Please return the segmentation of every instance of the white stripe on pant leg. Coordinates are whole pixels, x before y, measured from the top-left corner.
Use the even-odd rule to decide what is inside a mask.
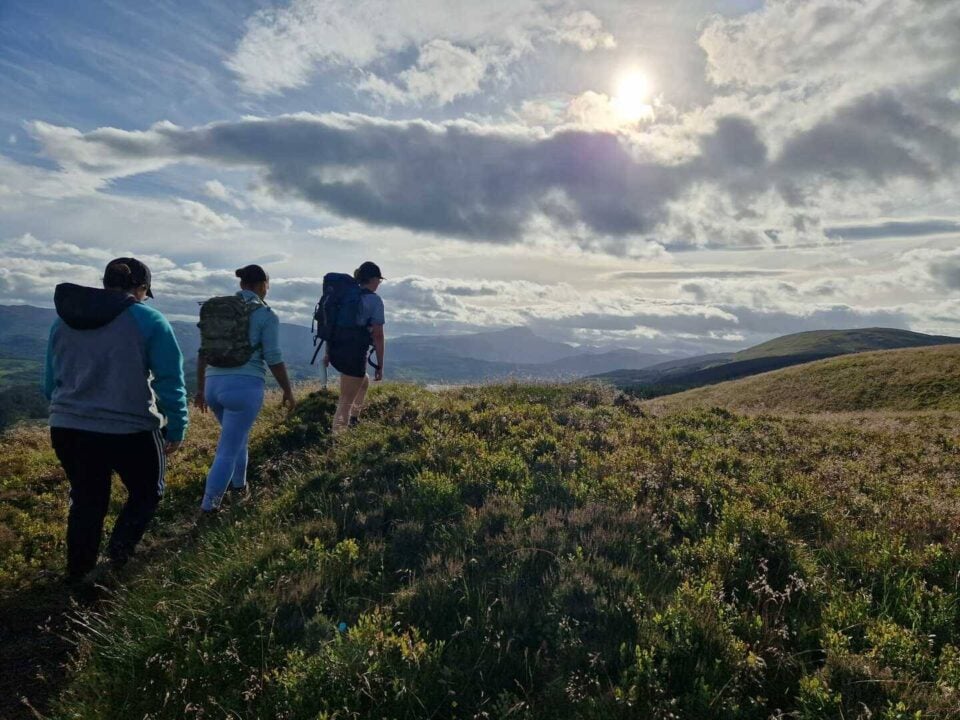
[[[162,497],[164,490],[164,467],[165,459],[163,451],[162,436],[160,430],[156,430],[153,434],[154,442],[158,457],[158,475],[156,484],[158,495]]]
[[[165,490],[166,458],[164,437],[162,431],[158,430],[159,457],[161,462],[160,475],[160,482],[161,496]]]
[[[159,460],[161,449],[159,441],[159,431],[155,430],[152,434],[152,438],[154,442],[155,449],[157,452],[158,462],[157,460],[158,468],[158,473],[156,485],[158,493],[162,491],[162,479],[159,473],[162,466],[160,460]]]

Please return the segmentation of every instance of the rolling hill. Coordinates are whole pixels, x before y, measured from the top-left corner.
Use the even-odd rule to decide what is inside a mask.
[[[783,336],[736,353],[734,357],[734,361],[741,361],[772,357],[812,355],[832,356],[869,351],[960,343],[960,338],[932,335],[892,328],[864,328],[861,329],[808,331]]]
[[[730,355],[708,355],[653,366],[637,371],[618,371],[595,375],[594,379],[609,383],[643,397],[656,397],[754,375],[830,357],[855,353],[898,348],[923,347],[960,343],[960,339],[947,336],[929,335],[904,330],[884,328],[868,328],[845,330],[811,331],[784,336]]]
[[[721,407],[735,411],[777,413],[849,412],[881,410],[893,411],[944,410],[960,411],[960,344],[850,354],[795,366],[742,379],[699,388],[650,401],[652,407],[670,411],[698,407]]]

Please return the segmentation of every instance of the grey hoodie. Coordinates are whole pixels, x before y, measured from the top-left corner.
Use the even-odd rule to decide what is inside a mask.
[[[44,390],[50,402],[50,426],[122,434],[165,428],[167,440],[182,441],[188,421],[187,399],[183,373],[183,358],[172,329],[162,314],[125,293],[61,283],[55,290],[55,304],[59,317],[51,328],[47,352]]]

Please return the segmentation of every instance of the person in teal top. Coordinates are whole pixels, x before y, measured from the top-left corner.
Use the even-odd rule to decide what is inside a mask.
[[[208,474],[201,509],[202,514],[218,511],[223,497],[228,489],[245,495],[248,490],[247,481],[248,445],[249,433],[263,404],[267,369],[271,371],[283,392],[283,403],[291,411],[296,405],[279,344],[279,318],[264,301],[269,289],[269,277],[260,265],[248,265],[235,272],[240,281],[240,290],[237,294],[247,302],[260,306],[250,314],[249,341],[254,350],[249,362],[237,367],[211,367],[202,356],[198,356],[196,407],[202,411],[212,410],[222,428],[215,457]]]
[[[116,471],[129,494],[115,522],[106,550],[114,569],[124,565],[134,552],[164,493],[166,457],[179,449],[188,425],[188,408],[181,353],[172,328],[162,314],[144,303],[152,296],[150,268],[134,257],[113,259],[104,270],[102,289],[64,283],[56,286],[54,301],[58,316],[51,327],[46,357],[44,391],[50,403],[49,421],[52,445],[70,483],[70,506],[67,527],[67,580],[71,585],[84,582],[96,565],[111,495],[111,476]]]

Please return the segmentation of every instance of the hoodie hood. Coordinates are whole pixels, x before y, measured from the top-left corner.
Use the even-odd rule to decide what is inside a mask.
[[[70,327],[77,330],[91,330],[107,325],[128,308],[139,301],[129,295],[115,291],[86,287],[68,283],[56,285],[54,300],[58,316]]]

